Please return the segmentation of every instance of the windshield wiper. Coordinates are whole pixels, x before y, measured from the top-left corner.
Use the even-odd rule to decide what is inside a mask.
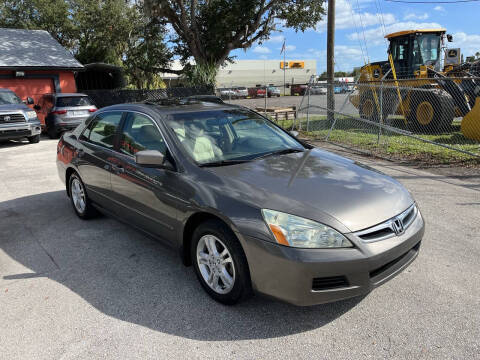
[[[304,151],[303,149],[293,148],[285,148],[287,149],[283,149],[270,152],[267,153],[254,158],[253,160],[261,159],[264,158],[275,155],[281,155],[285,154],[302,152]]]
[[[252,160],[240,159],[233,159],[231,160],[223,160],[212,162],[201,164],[198,165],[201,167],[212,167],[225,166],[237,164],[247,162]]]

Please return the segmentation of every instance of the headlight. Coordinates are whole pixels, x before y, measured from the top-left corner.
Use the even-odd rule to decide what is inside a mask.
[[[32,119],[37,117],[37,115],[35,111],[27,111],[26,114],[28,118],[28,119]]]
[[[262,213],[265,220],[276,240],[280,244],[292,247],[305,248],[334,248],[353,247],[352,243],[340,233],[334,229],[323,224],[310,220],[289,214],[262,208]]]

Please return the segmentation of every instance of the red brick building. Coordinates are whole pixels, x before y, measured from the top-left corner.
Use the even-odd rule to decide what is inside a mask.
[[[76,92],[75,72],[83,70],[83,66],[46,31],[38,30],[2,29],[0,31],[0,88],[8,88],[15,92],[21,99],[32,97],[36,103],[42,94],[60,92]]]

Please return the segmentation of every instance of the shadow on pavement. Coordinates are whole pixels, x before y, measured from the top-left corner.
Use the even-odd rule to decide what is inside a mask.
[[[4,148],[19,147],[17,146],[30,145],[34,146],[38,144],[30,144],[30,142],[26,139],[28,138],[19,138],[21,139],[1,140],[0,141],[0,149]],[[58,139],[51,139],[47,136],[45,134],[41,134],[41,142],[44,141],[54,141],[58,142]]]
[[[192,339],[212,341],[273,338],[320,328],[347,312],[363,299],[359,298],[306,308],[296,307],[257,296],[236,306],[229,307],[216,303],[206,295],[195,277],[192,268],[185,268],[174,251],[115,220],[103,217],[85,222],[77,218],[64,191],[56,191],[16,199],[0,203],[0,248],[6,255],[0,255],[0,282],[2,289],[14,282],[40,277],[46,277],[65,286],[103,313],[118,319],[141,325],[161,332]]]

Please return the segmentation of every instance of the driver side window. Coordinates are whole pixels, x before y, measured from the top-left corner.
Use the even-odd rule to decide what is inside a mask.
[[[147,150],[157,150],[165,155],[166,153],[166,146],[162,136],[156,124],[149,117],[136,113],[128,113],[125,123],[123,131],[121,135],[120,146],[119,150],[124,154],[132,156],[138,151]]]

